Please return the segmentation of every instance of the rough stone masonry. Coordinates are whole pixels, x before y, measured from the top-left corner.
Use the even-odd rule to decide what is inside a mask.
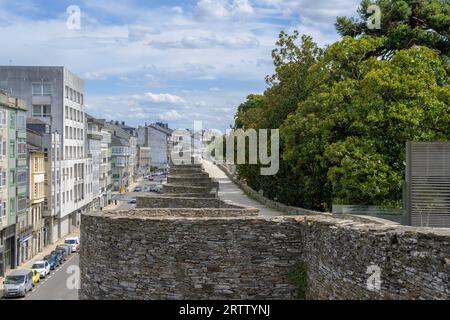
[[[304,299],[450,299],[450,230],[402,226],[346,216],[343,220],[329,215],[264,217],[257,215],[257,209],[235,207],[182,208],[183,204],[192,205],[192,199],[178,198],[171,209],[169,199],[158,200],[167,208],[145,208],[127,211],[94,212],[82,215],[81,234],[82,247],[80,256],[81,278],[80,298],[85,299],[295,299],[299,297],[299,286],[290,276],[298,265],[305,266]],[[379,287],[370,286],[379,275]],[[215,205],[210,200],[204,202],[205,206]]]

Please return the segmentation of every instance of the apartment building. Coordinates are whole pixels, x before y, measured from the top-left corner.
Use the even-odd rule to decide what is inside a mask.
[[[46,213],[50,212],[51,204],[52,187],[56,185],[57,181],[55,173],[61,171],[61,159],[56,156],[62,153],[61,142],[61,138],[58,132],[51,130],[51,125],[36,118],[27,118],[27,141],[29,146],[32,145],[32,149],[38,148],[44,151],[44,192],[45,196],[42,205],[41,212],[43,228],[43,245],[44,247],[57,240],[58,236],[57,231],[53,232],[54,226],[57,226],[57,216]]]
[[[12,91],[14,95],[26,101],[29,106],[28,116],[40,120],[49,125],[51,130],[49,134],[50,140],[47,146],[48,166],[50,170],[47,174],[48,199],[44,205],[43,217],[51,217],[50,234],[50,241],[53,242],[67,234],[75,227],[79,226],[81,212],[88,209],[92,199],[92,160],[87,157],[87,148],[86,119],[84,109],[84,81],[64,67],[14,66],[0,66],[0,86]]]
[[[166,168],[168,164],[169,154],[169,142],[171,135],[173,131],[169,128],[167,124],[161,123],[156,123],[154,124],[146,125],[143,127],[139,126],[137,130],[138,134],[138,145],[141,146],[149,147],[151,151],[151,166],[159,168]]]
[[[101,164],[103,160],[102,155],[102,142],[103,138],[102,131],[104,124],[101,120],[96,119],[86,113],[87,129],[88,151],[89,156],[92,160],[92,200],[92,209],[99,209],[103,206],[101,204],[102,192],[100,185],[100,176]]]
[[[137,128],[126,125],[124,121],[118,122],[120,121],[116,121],[111,123],[119,127],[130,135],[129,141],[130,143],[130,151],[129,164],[130,176],[132,177],[132,181],[136,181],[136,179],[139,174],[138,151],[138,137]]]
[[[101,149],[101,159],[99,176],[100,192],[101,190],[100,207],[102,208],[110,204],[112,199],[112,172],[111,161],[112,157],[111,138],[111,134],[105,126],[105,120],[101,119],[103,126],[100,131],[102,137],[100,149]]]
[[[8,91],[0,90],[0,200],[0,276],[4,274],[7,270],[15,267],[20,259],[19,252],[19,245],[26,242],[27,227],[27,169],[26,156],[27,152],[26,145],[26,102],[15,97]]]
[[[138,173],[139,175],[143,175],[149,173],[151,168],[151,152],[150,147],[144,146],[138,146],[138,156],[137,160],[138,166]]]
[[[105,129],[109,131],[111,135],[111,158],[112,180],[112,191],[125,192],[128,187],[132,182],[132,176],[133,168],[130,164],[131,148],[130,140],[132,140],[132,136],[127,132],[111,121],[112,122],[105,122]]]
[[[43,146],[43,134],[29,129],[27,129],[27,135],[29,178],[29,209],[28,220],[32,227],[32,233],[30,253],[31,258],[42,251],[44,247],[48,242],[46,233],[44,227],[45,225],[42,213],[43,213],[43,207],[46,195],[45,192],[45,171],[46,167],[45,158],[45,154]]]

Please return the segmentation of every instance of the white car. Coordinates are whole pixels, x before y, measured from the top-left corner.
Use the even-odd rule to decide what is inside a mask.
[[[41,278],[45,278],[50,272],[50,266],[48,262],[49,261],[35,261],[31,269],[35,269],[40,275]]]
[[[71,246],[72,252],[77,252],[79,250],[80,242],[79,237],[70,237],[65,239],[64,243],[70,246]]]

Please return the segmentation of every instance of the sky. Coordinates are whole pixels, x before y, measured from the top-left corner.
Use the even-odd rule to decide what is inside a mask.
[[[84,0],[80,1],[50,0],[0,0],[0,32],[2,39],[0,54],[0,65],[23,65],[64,66],[85,80],[85,96],[86,112],[96,117],[124,121],[129,125],[136,126],[157,121],[168,122],[172,128],[192,128],[194,121],[202,121],[204,128],[224,130],[231,125],[238,106],[250,93],[261,93],[266,89],[265,76],[274,72],[271,54],[280,31],[292,32],[295,28],[302,34],[310,34],[320,46],[335,42],[339,38],[334,28],[335,17],[355,15],[360,0],[190,0],[186,1],[166,0],[153,1],[149,0]],[[79,26],[76,13],[70,6],[77,6],[80,11]]]

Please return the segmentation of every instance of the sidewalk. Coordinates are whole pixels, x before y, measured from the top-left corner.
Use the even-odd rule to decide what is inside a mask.
[[[15,270],[22,269],[30,269],[35,261],[43,260],[44,257],[52,252],[56,247],[56,246],[64,243],[64,239],[68,237],[79,236],[80,232],[78,228],[76,230],[60,239],[56,242],[45,247],[43,251],[39,253],[31,259],[28,261],[22,264],[15,269],[10,270],[6,273],[5,277],[6,276],[10,273]],[[0,277],[0,299],[3,295],[4,283],[3,285],[4,278]]]

